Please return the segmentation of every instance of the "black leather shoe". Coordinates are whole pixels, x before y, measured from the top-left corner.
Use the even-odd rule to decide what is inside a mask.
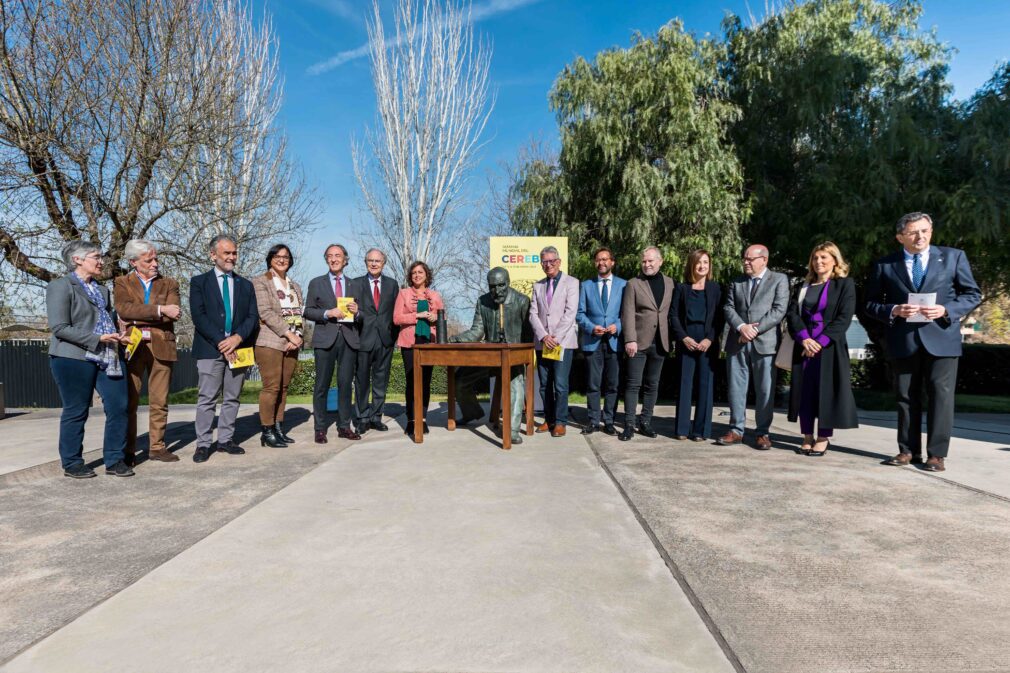
[[[261,446],[268,446],[272,448],[284,448],[288,445],[278,436],[274,426],[261,426]]]
[[[362,436],[366,434],[369,429],[370,424],[365,424],[361,425],[354,425],[354,429],[357,434]]]
[[[205,446],[198,446],[195,451],[193,457],[193,461],[196,463],[201,463],[205,462],[209,459],[210,453],[210,448]]]
[[[230,440],[222,444],[223,443],[219,443],[217,449],[220,452],[224,452],[233,455],[240,455],[245,454],[245,450]]]
[[[611,436],[616,436],[618,433],[614,425],[612,424],[605,424],[603,430],[604,433]]]
[[[649,438],[656,438],[659,434],[650,426],[652,425],[644,424],[639,426],[638,431],[641,434]]]
[[[64,469],[64,476],[77,479],[83,479],[95,477],[96,473],[90,468],[83,464],[78,464]]]
[[[634,435],[634,430],[629,426],[624,429],[618,437],[619,441],[629,441]]]
[[[369,427],[378,431],[384,431],[382,432],[388,431],[388,426],[380,420],[374,420],[370,422]]]
[[[127,477],[134,476],[134,471],[122,460],[121,460],[111,466],[106,467],[105,474],[120,477]]]
[[[484,416],[464,416],[456,421],[456,426],[464,426],[468,425],[473,422],[478,420]]]
[[[282,441],[288,444],[291,444],[295,442],[295,440],[286,434],[282,428],[281,424],[278,420],[273,427],[275,432],[278,438]]]
[[[581,434],[588,435],[592,434],[597,431],[597,427],[595,423],[587,425],[581,430]]]

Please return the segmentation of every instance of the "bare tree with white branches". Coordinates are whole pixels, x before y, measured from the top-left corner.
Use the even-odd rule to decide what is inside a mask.
[[[81,237],[98,243],[106,253],[105,278],[125,271],[120,264],[126,240],[141,237],[154,241],[171,272],[185,273],[206,264],[206,240],[224,230],[236,235],[247,259],[278,236],[307,236],[316,223],[319,202],[287,155],[284,135],[273,125],[281,97],[275,38],[268,18],[257,24],[248,5],[237,0],[0,0],[0,280],[8,294],[12,284],[42,284],[63,273],[58,251],[66,241]]]
[[[469,4],[456,4],[454,0],[397,0],[394,15],[395,31],[391,37],[384,29],[378,1],[373,1],[373,15],[369,25],[369,42],[379,127],[368,132],[366,147],[351,145],[355,174],[362,190],[364,204],[373,221],[363,235],[373,243],[388,241],[392,272],[402,279],[411,260],[425,260],[436,273],[452,268],[459,251],[454,238],[467,218],[477,212],[467,201],[465,188],[494,102],[488,87],[491,49],[474,37]]]

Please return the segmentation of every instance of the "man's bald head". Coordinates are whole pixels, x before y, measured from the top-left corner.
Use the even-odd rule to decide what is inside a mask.
[[[753,277],[760,276],[768,266],[769,252],[767,247],[761,244],[753,244],[745,250],[743,258],[743,264],[744,272],[749,276]]]

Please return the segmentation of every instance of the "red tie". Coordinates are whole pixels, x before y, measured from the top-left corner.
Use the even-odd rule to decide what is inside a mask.
[[[376,278],[373,282],[373,299],[375,306],[376,310],[380,309],[379,308],[380,299],[378,283],[380,282]]]
[[[340,281],[342,277],[336,277],[335,282],[335,297],[340,298],[342,297],[342,290]]]

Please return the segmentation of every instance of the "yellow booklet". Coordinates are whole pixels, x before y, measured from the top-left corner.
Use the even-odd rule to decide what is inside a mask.
[[[126,344],[125,355],[126,360],[130,360],[138,347],[143,340],[143,332],[135,326],[130,326],[127,335],[130,341]]]
[[[240,348],[235,351],[236,357],[234,361],[229,363],[229,368],[234,369],[247,367],[255,365],[255,361],[253,348],[249,347],[250,348]]]
[[[345,316],[338,322],[354,322],[354,317],[348,305],[354,302],[354,297],[336,297],[337,304],[336,308],[342,312]]]
[[[543,359],[559,361],[563,359],[564,351],[564,347],[558,344],[553,348],[543,347],[542,354]]]

